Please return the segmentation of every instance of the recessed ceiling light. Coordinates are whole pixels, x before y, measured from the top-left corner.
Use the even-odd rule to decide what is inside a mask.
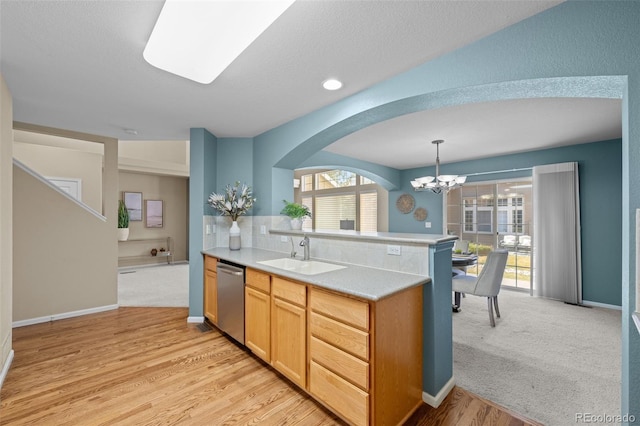
[[[343,85],[344,84],[340,81],[336,79],[326,79],[322,84],[323,88],[327,90],[331,90],[331,91],[340,89]]]
[[[127,129],[129,128],[125,129],[124,128],[125,133],[132,135],[136,135],[138,134],[137,130],[133,129]]]
[[[166,0],[143,53],[144,59],[150,64],[158,68],[203,84],[209,84],[219,75],[267,28],[292,4],[295,0],[261,1],[227,1],[205,0],[196,1]]]

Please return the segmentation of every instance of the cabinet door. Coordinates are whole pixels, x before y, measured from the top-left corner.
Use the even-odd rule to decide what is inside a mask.
[[[213,323],[217,325],[217,273],[209,269],[205,269],[204,290],[204,311],[205,317],[209,319]]]
[[[270,362],[270,337],[271,327],[270,296],[263,292],[247,286],[245,289],[245,344],[251,351],[266,362]]]
[[[306,388],[306,309],[295,305],[275,297],[272,297],[272,365],[291,380],[302,388]]]

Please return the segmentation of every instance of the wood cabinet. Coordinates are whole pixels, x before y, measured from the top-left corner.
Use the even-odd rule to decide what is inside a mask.
[[[246,347],[351,425],[398,425],[406,421],[422,402],[422,315],[423,299],[422,286],[413,287],[377,301],[366,300],[247,268],[245,294],[245,325]]]
[[[370,302],[311,287],[309,298],[310,323],[309,328],[309,391],[312,396],[353,425],[388,424],[402,424],[421,403],[422,373],[422,287],[418,286],[375,302]]]
[[[217,325],[217,272],[216,270],[218,259],[210,256],[205,256],[204,261],[205,266],[204,269],[204,315],[208,320]]]
[[[310,364],[309,392],[354,425],[368,425],[370,417],[370,336],[369,329],[370,315],[368,303],[312,288],[310,292],[310,348],[309,352]]]
[[[272,330],[271,364],[279,371],[302,388],[306,388],[306,306],[306,285],[294,282],[277,277],[272,277],[272,296],[271,300]]]
[[[246,274],[245,301],[245,344],[254,354],[262,359],[270,364],[271,358],[271,279],[270,275],[247,267]]]

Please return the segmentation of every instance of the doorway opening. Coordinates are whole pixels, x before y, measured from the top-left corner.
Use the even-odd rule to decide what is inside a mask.
[[[508,250],[509,254],[502,283],[503,288],[508,288],[531,292],[532,246],[533,217],[532,202],[532,178],[518,178],[514,180],[471,183],[450,191],[447,196],[447,232],[451,235],[457,235],[460,240],[468,243],[468,252],[478,256],[477,264],[467,267],[466,273],[473,275],[479,274],[490,251],[500,248]]]

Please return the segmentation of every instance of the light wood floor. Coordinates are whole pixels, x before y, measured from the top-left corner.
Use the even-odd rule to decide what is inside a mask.
[[[247,425],[343,425],[341,421],[256,358],[215,330],[201,330],[198,326],[186,324],[187,308],[122,308],[112,311],[13,329],[15,357],[0,394],[0,425],[175,425]],[[456,387],[437,410],[424,405],[407,421],[411,425],[536,425]]]

